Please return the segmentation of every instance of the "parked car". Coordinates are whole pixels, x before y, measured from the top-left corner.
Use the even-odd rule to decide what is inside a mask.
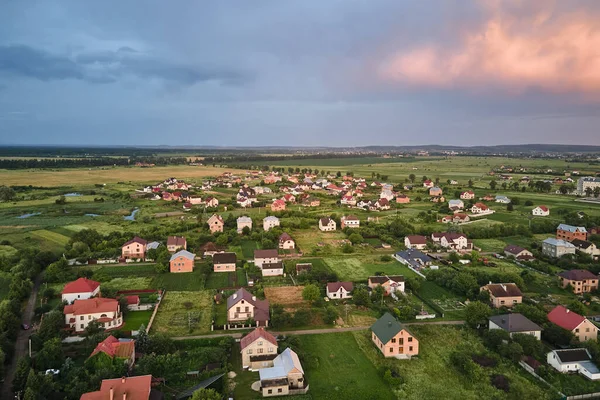
[[[22,324],[21,327],[24,330],[29,330],[31,328],[30,325],[26,324]]]

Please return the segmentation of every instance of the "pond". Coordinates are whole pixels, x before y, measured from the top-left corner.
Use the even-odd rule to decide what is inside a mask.
[[[129,221],[133,221],[135,220],[135,216],[139,210],[138,208],[135,208],[130,215],[124,217],[124,219]]]
[[[42,212],[36,212],[32,213],[24,214],[15,218],[22,219],[23,219],[38,215],[42,214],[40,213]]]

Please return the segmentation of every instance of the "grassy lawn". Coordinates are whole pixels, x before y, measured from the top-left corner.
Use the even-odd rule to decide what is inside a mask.
[[[378,272],[393,275],[403,275],[406,277],[418,276],[415,273],[404,265],[396,261],[383,263],[372,257],[359,258],[359,257],[332,257],[323,259],[330,269],[338,274],[340,280],[347,281],[365,281],[371,276]]]
[[[302,359],[307,381],[310,386],[309,394],[315,399],[395,399],[394,394],[373,365],[361,350],[352,333],[339,333],[315,335],[304,335],[298,336],[300,343]]]
[[[166,273],[155,275],[152,280],[152,287],[157,289],[164,288],[168,290],[183,291],[194,291],[203,290],[205,287],[205,277],[196,266],[194,271],[189,273]]]
[[[160,306],[152,327],[152,332],[163,333],[169,336],[181,336],[196,335],[210,332],[213,304],[212,295],[212,291],[204,291],[193,292],[171,291],[167,292]]]
[[[257,242],[253,241],[242,241],[241,246],[242,255],[244,259],[253,259],[254,257],[254,250],[255,250],[259,248]]]
[[[127,312],[125,319],[125,323],[122,330],[127,331],[138,330],[142,324],[147,327],[149,321],[153,311],[151,310],[146,310],[144,311],[131,311]]]
[[[214,272],[209,275],[206,281],[206,289],[219,289],[232,287],[236,286],[237,276],[237,271],[235,272]]]
[[[120,290],[142,290],[147,289],[151,287],[151,278],[145,277],[141,277],[137,278],[133,277],[126,278],[115,278],[107,282],[102,282],[102,289],[107,289],[119,291]]]

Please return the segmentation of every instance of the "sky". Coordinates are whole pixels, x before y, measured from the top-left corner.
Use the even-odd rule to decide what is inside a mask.
[[[0,144],[195,146],[345,146],[386,145],[474,145],[552,143],[600,145],[600,0],[304,0],[300,1],[258,0],[199,1],[195,0],[106,0],[100,1],[26,0],[5,2],[0,7]]]

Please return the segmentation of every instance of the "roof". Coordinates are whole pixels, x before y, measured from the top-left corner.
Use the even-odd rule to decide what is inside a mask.
[[[287,348],[273,360],[273,367],[260,369],[259,372],[260,380],[268,380],[285,378],[294,368],[304,374],[303,368],[297,355],[294,351],[289,348]]]
[[[193,261],[195,258],[195,254],[192,253],[186,250],[181,250],[171,256],[170,261],[172,261],[180,257],[184,257]]]
[[[293,241],[293,238],[287,233],[283,233],[279,238],[279,242],[292,241]]]
[[[578,227],[570,225],[564,224],[560,224],[557,228],[557,230],[567,231],[572,233],[579,232],[587,233],[587,231],[585,227]]]
[[[573,239],[571,242],[574,246],[580,249],[587,249],[593,245],[593,243],[585,240],[577,239]]]
[[[95,291],[100,285],[100,283],[83,277],[71,282],[66,284],[61,294],[82,293],[86,293]]]
[[[213,214],[207,221],[207,223],[210,223],[214,218],[222,224],[224,224],[224,222],[221,216],[216,214]],[[209,201],[207,197],[206,201]]]
[[[259,327],[247,335],[242,338],[240,343],[242,351],[248,346],[258,339],[261,338],[271,343],[277,347],[277,341],[275,337],[270,333],[265,330],[261,327]]]
[[[395,255],[398,257],[403,259],[407,261],[418,259],[425,263],[433,261],[432,260],[432,258],[426,254],[416,249],[408,249],[408,250],[397,252]]]
[[[320,221],[321,225],[325,225],[325,226],[329,224],[329,223],[334,220],[332,220],[328,217],[323,217],[325,218],[321,218]]]
[[[140,297],[137,295],[129,295],[131,296],[126,296],[127,304],[138,305],[140,301]]]
[[[488,318],[489,320],[504,330],[508,332],[518,332],[541,331],[542,328],[521,314],[517,313],[512,314],[496,315]]]
[[[417,235],[410,235],[405,237],[410,241],[411,244],[425,244],[427,243],[427,239],[425,236]]]
[[[507,245],[504,249],[504,251],[510,253],[514,255],[517,255],[524,251],[526,251],[526,249],[516,245]]]
[[[278,250],[276,249],[265,249],[261,250],[255,250],[254,253],[254,258],[277,258],[278,256]]]
[[[228,310],[242,300],[244,300],[251,304],[255,306],[254,315],[254,321],[265,321],[270,319],[269,312],[269,304],[268,300],[259,300],[245,289],[241,288],[232,295],[227,299],[227,308]]]
[[[80,400],[105,400],[109,398],[109,394],[112,388],[114,399],[122,399],[125,395],[127,400],[148,400],[150,397],[152,375],[146,375],[142,376],[125,377],[114,379],[108,379],[102,380],[100,391],[85,393],[81,396]]]
[[[574,349],[554,350],[552,351],[557,357],[561,363],[565,363],[583,361],[590,361],[591,357],[589,353],[586,349],[582,348]]]
[[[358,221],[360,219],[354,215],[348,215],[350,216],[345,216],[343,217],[345,221],[350,221],[354,220]]]
[[[283,269],[283,264],[280,260],[279,262],[269,263],[263,263],[261,267],[262,270],[277,269]]]
[[[186,243],[186,238],[182,236],[169,236],[167,240],[167,246],[178,246],[185,247],[187,242]]]
[[[160,242],[154,241],[147,244],[147,249],[149,250],[153,249],[157,249],[161,244]]]
[[[213,264],[227,264],[236,263],[237,259],[236,254],[232,252],[226,252],[224,253],[217,253],[213,255]]]
[[[76,299],[72,305],[66,305],[64,308],[64,314],[84,315],[86,314],[106,312],[117,312],[119,305],[118,301],[116,299],[100,298],[93,298],[89,299]]]
[[[395,276],[391,276],[385,275],[387,276],[372,276],[368,278],[372,283],[376,283],[381,284],[385,283],[391,280],[391,281],[398,282],[404,282],[405,278],[401,275]]]
[[[121,246],[124,247],[130,244],[137,243],[144,245],[148,244],[147,243],[147,241],[137,236],[134,237],[134,238],[126,242]]]
[[[499,283],[495,284],[491,283],[484,286],[488,289],[493,296],[497,298],[500,297],[513,297],[522,296],[521,292],[517,285],[513,283]]]
[[[576,281],[581,281],[589,279],[598,279],[598,276],[591,272],[587,270],[579,269],[572,269],[574,270],[562,271],[558,275],[566,279]]]
[[[480,209],[484,210],[488,209],[488,206],[482,203],[478,202],[477,204],[476,202],[474,206]]]
[[[560,239],[552,238],[547,238],[542,242],[553,246],[561,247],[574,248],[575,248],[575,246],[569,242]]]
[[[278,218],[274,216],[268,216],[263,219],[263,222],[268,221],[270,221],[279,222],[279,218]]]
[[[552,310],[548,315],[548,320],[553,323],[567,330],[571,331],[584,322],[586,318],[568,309],[563,306],[559,305]]]
[[[377,336],[382,343],[386,344],[395,336],[404,329],[403,325],[398,322],[390,313],[386,312],[383,316],[376,321],[371,327],[372,332]]]
[[[545,212],[549,211],[549,208],[548,207],[544,205],[541,205],[536,208],[538,208]]]
[[[332,283],[327,283],[327,291],[330,292],[336,292],[341,288],[343,287],[347,292],[349,292],[353,290],[353,283],[351,282],[330,282]]]
[[[91,357],[95,355],[100,352],[102,352],[106,354],[112,358],[116,357],[119,358],[129,358],[134,352],[135,347],[133,339],[118,339],[111,335],[107,337],[104,341],[100,342],[93,351],[90,356]]]

